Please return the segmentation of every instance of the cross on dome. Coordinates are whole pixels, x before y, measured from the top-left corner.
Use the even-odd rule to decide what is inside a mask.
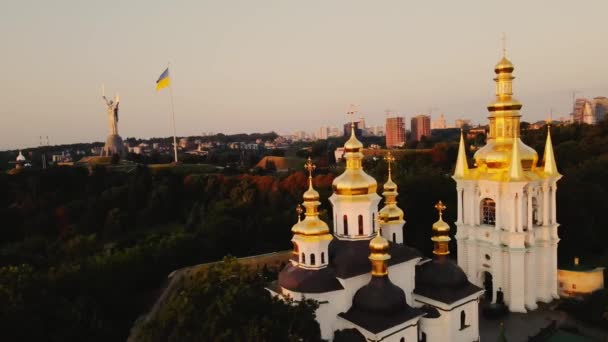
[[[351,104],[348,113],[347,111],[347,115],[351,118],[351,127],[354,127],[354,122],[355,114],[358,112],[355,109],[355,105],[353,104]]]
[[[443,204],[441,200],[434,206],[435,208],[439,212],[440,220],[442,217],[442,213],[447,207]]]
[[[310,157],[309,156],[306,162],[305,167],[309,174],[309,178],[312,178],[312,173],[316,168],[316,166],[312,161]]]
[[[389,175],[391,172],[391,168],[392,164],[395,160],[395,159],[391,152],[389,151],[385,157],[384,156],[384,160],[388,163],[388,169]]]

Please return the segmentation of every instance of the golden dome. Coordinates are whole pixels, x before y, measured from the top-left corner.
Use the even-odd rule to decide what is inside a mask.
[[[512,139],[507,139],[500,141],[494,140],[490,141],[473,155],[478,168],[486,168],[489,170],[503,171],[510,167],[513,146]],[[537,152],[517,138],[517,144],[518,152],[524,171],[529,171],[536,167],[538,156]]]
[[[329,229],[328,225],[317,216],[306,216],[305,219],[297,223],[292,227],[291,231],[295,234],[299,234],[307,236],[322,235],[329,234]]]
[[[384,190],[383,194],[386,193],[392,193],[397,191],[397,185],[390,177],[385,184],[383,186],[383,190]]]
[[[388,178],[387,182],[383,186],[384,190],[382,194],[385,198],[385,205],[379,212],[379,216],[384,222],[399,221],[403,221],[404,213],[397,205],[398,187],[396,183],[392,180],[391,173],[391,163],[395,160],[393,156],[389,153],[385,159],[388,163]]]
[[[318,201],[320,197],[319,193],[312,187],[312,185],[311,181],[310,181],[308,190],[303,194],[303,198],[305,202],[308,201]]]
[[[497,74],[500,73],[505,72],[509,73],[513,71],[514,70],[514,66],[511,61],[509,61],[504,55],[501,60],[496,64],[494,70]]]
[[[341,175],[334,179],[332,186],[335,193],[339,195],[363,195],[373,193],[375,193],[377,188],[377,183],[375,179],[364,172],[362,165],[363,154],[361,152],[363,145],[356,137],[353,126],[351,132],[351,136],[344,146],[345,150],[346,169]]]
[[[329,233],[329,228],[327,224],[318,217],[318,207],[321,203],[319,201],[319,193],[313,188],[312,179],[312,172],[316,167],[312,162],[311,158],[308,158],[305,167],[309,174],[309,189],[303,194],[304,201],[303,205],[305,208],[305,219],[300,221],[301,208],[298,212],[298,222],[293,226],[291,231],[296,235],[313,236],[317,236],[324,239],[331,239],[331,235]]]
[[[434,248],[433,253],[436,255],[443,256],[449,254],[449,242],[451,239],[449,236],[450,227],[442,218],[442,213],[447,207],[440,200],[435,206],[439,213],[439,219],[433,225],[433,235],[431,238],[434,244]]]
[[[356,136],[354,128],[354,123],[351,127],[351,135],[349,139],[346,142],[344,146],[345,150],[345,152],[359,152],[363,148],[363,144],[356,138]]]
[[[386,260],[390,259],[390,254],[388,254],[390,247],[389,243],[381,234],[379,229],[376,235],[370,242],[370,252],[369,260]]]

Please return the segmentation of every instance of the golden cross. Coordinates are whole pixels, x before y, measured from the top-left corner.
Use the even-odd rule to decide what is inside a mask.
[[[440,218],[442,217],[442,213],[447,207],[443,204],[441,200],[433,207],[438,210]]]
[[[351,119],[351,126],[354,127],[354,116],[356,112],[355,109],[355,105],[353,104],[351,104],[348,112],[347,113],[348,117],[349,115]]]
[[[549,116],[547,120],[546,121],[547,124],[550,125],[551,125],[552,121],[552,118],[553,108],[550,108]]]
[[[503,57],[506,57],[506,43],[507,37],[506,39],[506,34],[504,31],[502,34],[502,39],[501,37],[502,43],[502,51]]]
[[[314,164],[313,163],[310,157],[309,156],[306,162],[305,167],[309,174],[309,178],[312,178],[312,172],[316,169],[316,165]]]
[[[301,216],[304,210],[303,210],[301,205],[299,203],[296,208],[296,210],[298,217],[298,222],[302,221],[301,220]]]
[[[388,169],[389,175],[391,172],[391,166],[395,159],[391,152],[389,151],[385,157],[384,159],[388,164]]]

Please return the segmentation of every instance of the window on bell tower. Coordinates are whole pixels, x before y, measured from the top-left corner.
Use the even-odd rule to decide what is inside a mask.
[[[358,235],[363,235],[363,217],[362,215],[358,215]]]
[[[494,200],[487,198],[486,198],[481,201],[481,220],[482,224],[491,225],[495,225],[495,215],[496,205]]]
[[[347,215],[343,215],[343,231],[344,235],[348,235],[348,220]]]
[[[536,198],[534,198],[536,197],[532,198],[532,224],[534,225],[538,225],[539,223],[539,213],[538,202]]]

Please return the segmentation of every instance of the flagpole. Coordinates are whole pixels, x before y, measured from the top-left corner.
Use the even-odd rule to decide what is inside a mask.
[[[176,136],[176,128],[175,119],[174,106],[172,90],[172,86],[171,85],[172,81],[170,78],[169,85],[169,89],[171,106],[172,114],[173,134],[174,157],[174,162],[177,163],[178,161],[177,149]],[[170,66],[170,62],[168,62],[168,70]],[[171,77],[170,75],[169,73],[169,77]]]

